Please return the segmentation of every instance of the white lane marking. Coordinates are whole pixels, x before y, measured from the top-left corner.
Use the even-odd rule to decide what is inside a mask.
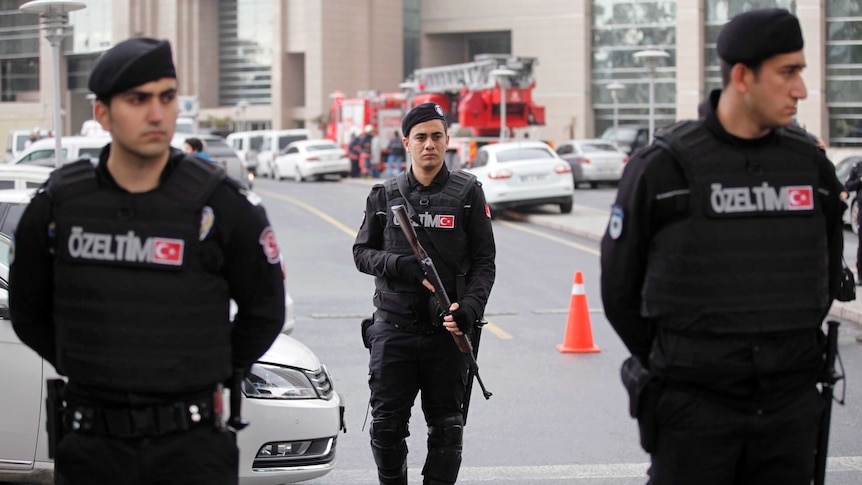
[[[498,223],[507,227],[541,237],[558,243],[564,245],[598,256],[600,256],[600,251],[587,246],[576,243],[529,228],[519,224],[515,224],[508,221],[497,221]]]

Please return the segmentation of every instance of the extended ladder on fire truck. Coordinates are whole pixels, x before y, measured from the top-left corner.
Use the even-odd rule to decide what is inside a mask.
[[[413,81],[421,85],[420,91],[431,92],[456,92],[465,87],[470,90],[493,89],[497,83],[492,73],[494,69],[508,69],[516,72],[514,76],[509,77],[510,86],[516,88],[528,88],[534,83],[533,72],[533,66],[537,59],[533,57],[523,57],[500,54],[481,54],[476,56],[474,62],[435,67],[416,69],[413,74]]]

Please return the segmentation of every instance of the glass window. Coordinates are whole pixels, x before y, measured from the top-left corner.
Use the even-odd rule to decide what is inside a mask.
[[[69,21],[72,33],[71,52],[77,54],[100,52],[105,50],[112,45],[112,29],[113,21],[112,8],[113,0],[87,0],[87,8],[69,13]]]
[[[11,235],[13,234],[22,215],[26,207],[26,204],[9,204],[7,213],[2,225],[0,228],[0,233]]]
[[[654,72],[654,108],[656,128],[675,122],[676,115],[676,2],[672,0],[592,0],[592,66],[593,76],[592,103],[595,114],[595,133],[600,133],[614,125],[615,119],[620,125],[649,124],[650,80],[649,71],[642,61],[634,57],[635,52],[646,50],[662,50],[670,55],[659,62]],[[615,81],[625,86],[613,96],[607,85]]]
[[[286,135],[279,137],[279,150],[282,150],[295,141],[306,140],[308,136],[304,135]]]
[[[496,160],[500,163],[523,160],[546,159],[554,158],[549,150],[541,148],[518,148],[518,149],[499,151],[496,154]]]
[[[831,146],[862,146],[862,7],[858,0],[826,0],[826,77],[825,88],[827,109],[829,114],[829,137]]]
[[[32,98],[34,92],[38,95],[39,87],[39,55],[41,35],[39,28],[39,16],[31,14],[25,14],[17,9],[25,2],[17,0],[0,0],[0,31],[2,35],[0,42],[0,101],[9,102],[17,101],[19,96],[25,94]]]
[[[705,77],[704,87],[706,92],[721,88],[720,61],[716,51],[716,40],[722,26],[731,18],[741,13],[752,10],[764,8],[782,8],[794,13],[796,9],[796,0],[704,0],[705,15],[704,42],[705,59],[704,63]]]
[[[272,0],[219,0],[219,38],[220,104],[224,106],[235,105],[242,100],[250,104],[270,104],[272,99],[271,82],[271,74],[273,62],[273,48],[274,22],[272,8]]]

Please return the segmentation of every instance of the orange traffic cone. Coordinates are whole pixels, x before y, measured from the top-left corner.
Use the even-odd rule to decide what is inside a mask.
[[[600,352],[600,348],[594,344],[592,335],[591,326],[584,285],[582,271],[576,271],[572,288],[571,299],[569,309],[568,320],[563,343],[557,346],[557,350],[562,353],[583,353]]]

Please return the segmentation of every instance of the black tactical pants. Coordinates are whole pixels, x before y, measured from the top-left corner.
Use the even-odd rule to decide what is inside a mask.
[[[459,351],[448,331],[442,330],[431,335],[411,334],[380,320],[367,329],[370,343],[369,381],[373,421],[371,427],[372,449],[381,477],[381,483],[406,483],[406,446],[404,439],[409,436],[408,425],[412,407],[417,395],[421,390],[421,406],[429,428],[428,453],[426,460],[425,483],[455,483],[460,464],[463,423],[460,408],[466,391],[467,362],[464,355]]]
[[[659,398],[657,407],[658,437],[649,472],[649,485],[682,484],[715,485],[757,485],[762,484],[809,485],[813,477],[815,449],[824,406],[816,389],[812,387],[810,391],[786,407],[771,411],[741,411],[729,408],[705,398],[674,389],[665,389]]]
[[[214,426],[201,426],[187,431],[149,438],[121,439],[73,432],[66,435],[59,445],[55,465],[55,482],[59,485],[78,485],[101,484],[126,485],[236,485],[238,481],[238,452],[235,433],[218,431]]]

